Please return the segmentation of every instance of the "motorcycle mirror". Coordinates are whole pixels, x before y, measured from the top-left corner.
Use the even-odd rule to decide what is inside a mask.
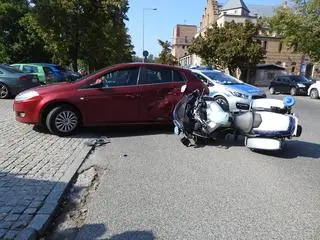
[[[286,96],[285,98],[284,96],[283,102],[285,106],[289,108],[293,106],[295,104],[295,100],[294,97],[290,96]]]
[[[187,85],[183,85],[181,88],[181,92],[184,93],[186,91],[187,87]]]

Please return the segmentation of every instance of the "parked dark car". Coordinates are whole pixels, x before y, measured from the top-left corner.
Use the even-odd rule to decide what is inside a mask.
[[[14,96],[21,92],[30,88],[41,86],[39,80],[37,76],[33,74],[27,74],[20,71],[10,66],[2,64],[0,64],[0,99],[10,98],[8,97],[13,96]]]
[[[68,135],[72,133],[80,126],[136,124],[172,124],[172,114],[176,103],[182,98],[181,87],[187,84],[187,93],[196,89],[203,90],[208,93],[207,87],[187,69],[165,65],[145,63],[131,63],[116,65],[103,69],[72,82],[68,82],[53,84],[45,86],[21,93],[15,98],[14,105],[14,110],[16,113],[16,120],[23,123],[42,125],[48,128],[51,133],[59,135]]]
[[[283,76],[278,76],[275,80],[271,82],[269,88],[270,94],[282,93],[286,94],[295,95],[307,95],[309,87],[314,83],[313,81],[301,75],[281,75]]]

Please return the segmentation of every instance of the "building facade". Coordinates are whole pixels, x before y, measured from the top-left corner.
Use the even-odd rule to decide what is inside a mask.
[[[320,67],[313,65],[307,57],[299,53],[295,53],[282,42],[281,39],[271,32],[270,33],[267,28],[261,31],[257,38],[261,40],[262,45],[261,46],[264,50],[265,55],[261,63],[270,64],[275,64],[284,67],[286,72],[290,74],[297,74],[302,73],[308,76],[312,76],[316,78],[320,77]],[[203,34],[213,23],[217,23],[217,25],[223,27],[225,23],[233,21],[237,23],[244,23],[246,20],[256,24],[258,22],[258,18],[264,16],[263,12],[254,11],[252,14],[250,10],[242,0],[229,0],[222,6],[215,0],[207,0],[207,5],[205,8],[201,19],[199,31],[195,35],[196,38],[199,34]],[[177,58],[181,66],[188,67],[195,65],[203,65],[202,60],[198,56],[189,54],[184,52],[184,56]],[[269,8],[269,15],[275,8],[274,6],[272,11]],[[254,10],[258,10],[257,6]],[[284,7],[287,7],[286,2]]]
[[[177,59],[179,59],[187,55],[188,53],[188,49],[187,51],[188,46],[190,46],[194,38],[197,33],[197,26],[195,25],[184,25],[178,24],[174,29],[173,34],[172,53]]]

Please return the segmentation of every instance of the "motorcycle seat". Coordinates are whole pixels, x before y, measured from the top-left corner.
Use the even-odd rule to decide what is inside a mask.
[[[255,112],[246,112],[235,116],[233,121],[235,128],[245,133],[250,133],[253,128],[258,128],[262,121],[261,115]]]

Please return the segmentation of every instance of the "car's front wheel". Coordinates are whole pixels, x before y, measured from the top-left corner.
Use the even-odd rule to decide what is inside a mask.
[[[310,97],[313,99],[318,99],[319,97],[319,93],[317,89],[312,89],[310,93]]]
[[[64,105],[53,108],[46,117],[46,125],[49,131],[53,134],[55,134],[59,136],[67,136],[73,134],[78,128],[80,124],[80,117],[77,111],[72,107],[67,105]]]

